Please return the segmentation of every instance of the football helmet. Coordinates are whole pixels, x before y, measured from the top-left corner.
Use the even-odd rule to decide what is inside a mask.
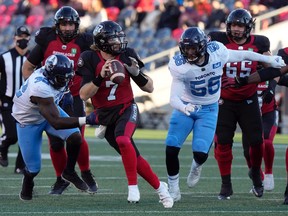
[[[207,53],[207,37],[205,33],[200,29],[197,27],[190,27],[185,30],[180,37],[179,46],[180,51],[183,56],[190,64],[194,64],[198,62],[199,59]]]
[[[234,9],[228,16],[226,22],[226,31],[227,35],[236,41],[238,41],[244,38],[248,38],[250,35],[251,31],[254,27],[255,23],[255,18],[254,21],[250,13],[250,12],[244,9]],[[233,36],[231,30],[231,23],[236,24],[241,26],[245,26],[245,30],[242,36],[241,37],[237,36]]]
[[[74,74],[74,69],[73,71],[74,66],[72,61],[67,57],[61,54],[55,54],[57,55],[52,55],[47,58],[45,62],[45,65],[41,68],[45,70],[44,71],[43,73],[49,82],[55,89],[59,89],[63,87],[67,87]]]
[[[93,32],[94,43],[98,49],[106,53],[108,53],[114,56],[115,56],[125,51],[128,43],[125,38],[126,36],[120,25],[113,21],[103,21],[96,26]]]
[[[69,6],[63,6],[57,11],[54,17],[54,21],[56,29],[56,34],[57,34],[67,42],[68,42],[78,35],[79,31],[80,20],[78,12],[76,10]],[[61,31],[59,26],[61,22],[71,22],[75,24],[75,30],[71,31]]]

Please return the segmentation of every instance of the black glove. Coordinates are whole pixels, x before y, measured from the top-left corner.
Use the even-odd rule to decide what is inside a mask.
[[[248,76],[244,77],[240,77],[236,76],[235,79],[235,86],[233,87],[238,88],[239,88],[248,84]]]
[[[271,80],[270,79],[269,84],[267,89],[263,91],[262,96],[263,103],[267,104],[271,103],[275,95],[275,90],[277,83],[275,80]]]

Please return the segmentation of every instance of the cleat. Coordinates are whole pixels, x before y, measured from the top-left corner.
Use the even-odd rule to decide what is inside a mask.
[[[86,192],[88,189],[88,187],[84,181],[79,177],[75,171],[69,172],[68,172],[64,170],[62,174],[62,178],[67,181],[71,183],[78,189],[81,191],[82,191]]]
[[[258,169],[250,169],[249,173],[249,177],[251,178],[253,183],[252,190],[253,194],[257,197],[259,197],[259,198],[263,196],[264,189],[261,177],[260,169],[256,170]]]
[[[15,168],[14,173],[17,174],[24,174],[24,169],[19,168]]]
[[[286,189],[284,195],[284,200],[283,204],[288,205],[288,186],[287,184]]]
[[[268,191],[272,191],[274,188],[274,178],[273,174],[265,174],[264,181],[263,180],[264,190]]]
[[[198,166],[197,168],[195,162],[193,159],[191,170],[187,178],[187,183],[188,187],[193,187],[199,182],[201,174],[202,169],[202,165],[198,165]]]
[[[221,200],[229,200],[231,199],[231,195],[233,195],[232,183],[231,185],[231,183],[229,184],[222,184],[221,186],[221,190],[218,196],[218,199]]]
[[[60,177],[58,180],[58,177],[56,181],[51,187],[51,191],[50,189],[49,194],[54,195],[61,195],[67,188],[70,184],[68,181],[66,181]]]
[[[263,185],[261,186],[256,187],[256,186],[253,185],[252,190],[253,194],[257,197],[259,197],[259,198],[263,196],[264,189]]]
[[[172,208],[174,203],[173,199],[170,194],[169,195],[167,183],[163,182],[160,182],[160,185],[158,189],[157,190],[160,200],[161,203],[163,204],[164,208]]]
[[[138,187],[138,185],[129,185],[128,188],[128,197],[127,199],[128,203],[138,203],[140,199],[140,193]]]
[[[96,127],[95,132],[95,136],[100,139],[103,139],[105,137],[105,133],[107,128],[107,126],[99,125],[99,127]]]
[[[4,167],[7,167],[8,165],[8,152],[3,150],[0,146],[0,165]]]
[[[169,192],[174,202],[177,202],[181,200],[181,194],[180,190],[179,185],[175,186],[169,186]]]
[[[22,189],[20,193],[19,194],[19,198],[24,201],[27,201],[32,200],[32,196],[34,184],[34,181],[30,179],[29,179],[24,175],[22,179]]]
[[[86,171],[81,172],[81,176],[83,180],[87,185],[88,186],[88,190],[87,192],[92,194],[96,193],[98,189],[98,185],[94,178],[94,176],[91,172],[90,170]]]

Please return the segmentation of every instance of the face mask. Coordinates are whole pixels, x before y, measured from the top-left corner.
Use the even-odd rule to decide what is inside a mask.
[[[27,48],[29,40],[25,39],[21,39],[16,41],[16,45],[21,49],[23,49]]]

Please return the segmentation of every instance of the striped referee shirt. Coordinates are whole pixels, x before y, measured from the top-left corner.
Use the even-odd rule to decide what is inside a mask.
[[[0,55],[0,98],[2,98],[5,96],[10,98],[14,98],[15,93],[20,87],[24,81],[22,74],[22,66],[25,60],[27,59],[25,55],[23,56],[22,56],[17,52],[16,48],[12,48],[5,52]]]

